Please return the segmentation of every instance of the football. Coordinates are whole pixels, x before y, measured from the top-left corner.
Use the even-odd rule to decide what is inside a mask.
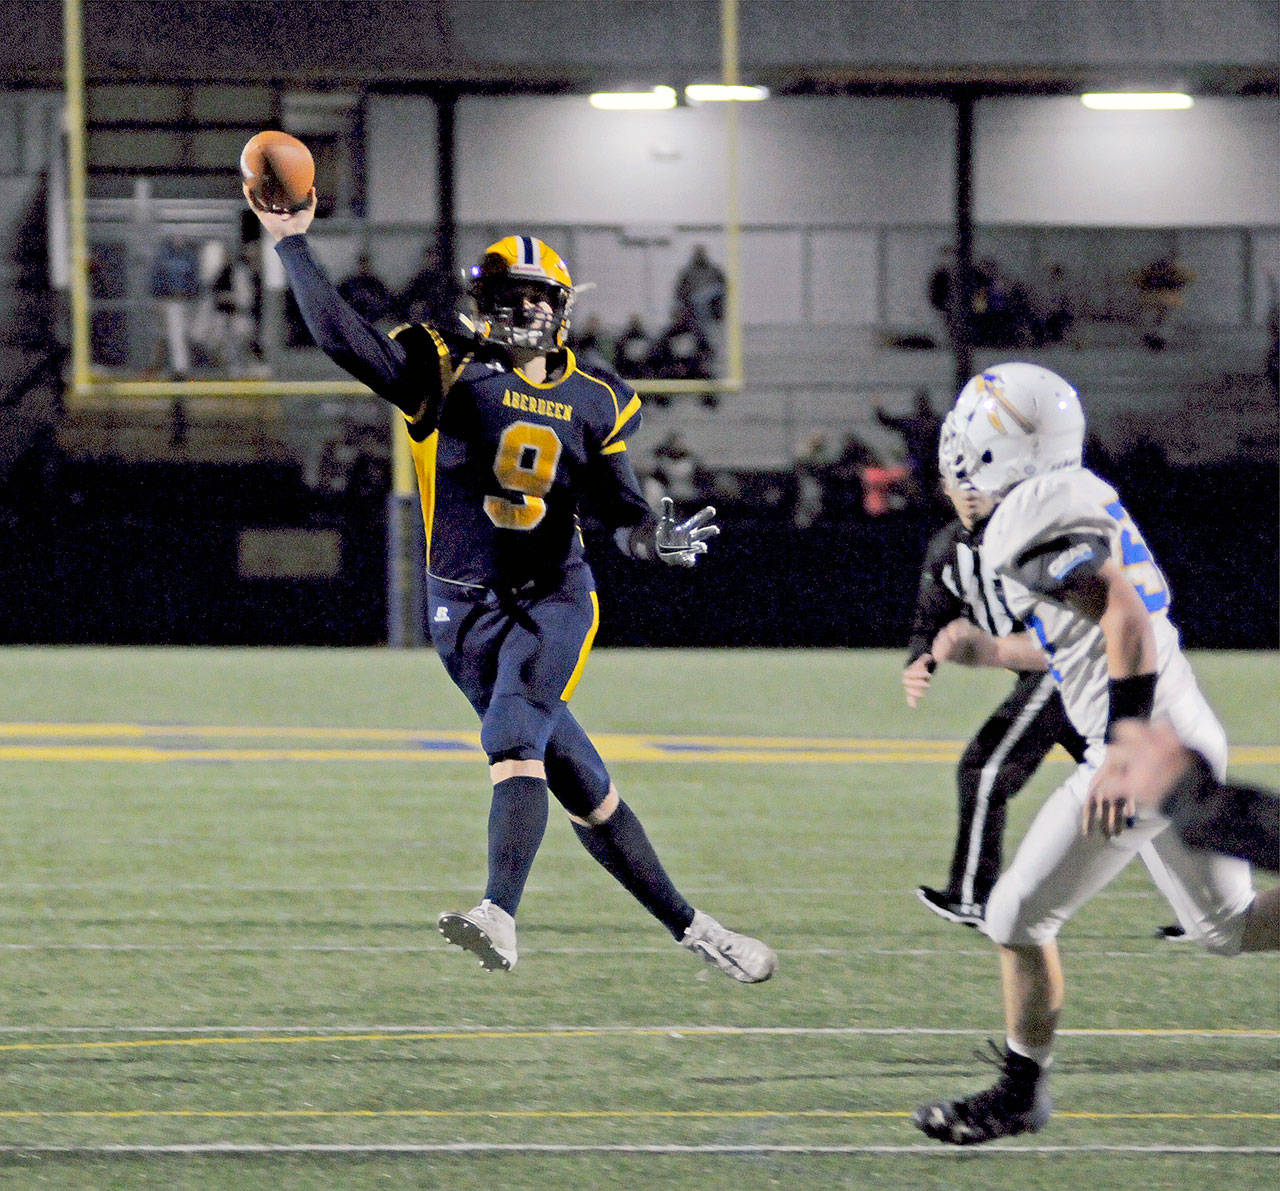
[[[256,203],[266,210],[282,214],[291,212],[305,206],[315,178],[315,166],[311,153],[303,142],[285,132],[271,130],[258,133],[246,143],[240,156],[241,173]]]

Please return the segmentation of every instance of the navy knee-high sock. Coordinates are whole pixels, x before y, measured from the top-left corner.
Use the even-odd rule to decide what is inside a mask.
[[[515,776],[495,783],[488,824],[488,881],[484,897],[514,916],[520,901],[528,875],[544,834],[548,818],[548,788],[545,779],[529,776]]]
[[[586,826],[574,820],[573,827],[587,851],[679,940],[693,919],[694,910],[674,886],[662,865],[641,823],[625,802],[619,801],[617,808],[607,821],[595,826]]]

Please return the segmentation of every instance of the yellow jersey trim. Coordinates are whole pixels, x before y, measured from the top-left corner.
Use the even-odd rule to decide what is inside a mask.
[[[579,371],[576,364],[576,358],[571,349],[564,348],[566,363],[562,374],[552,381],[538,382],[533,381],[518,367],[511,370],[527,384],[537,389],[551,389],[565,382],[570,376]]]
[[[425,554],[428,569],[430,565],[430,552],[435,499],[436,460],[438,441],[438,431],[434,431],[423,440],[417,442],[410,434],[410,447],[414,463],[423,517],[426,547]],[[410,419],[405,415],[407,424]]]
[[[618,434],[622,427],[640,407],[642,401],[638,395],[634,395],[623,410],[616,416],[614,427],[603,441],[606,445]],[[616,410],[616,394],[614,398]]]
[[[625,441],[620,440],[603,447],[600,453],[602,455],[607,455],[624,452],[628,449]]]
[[[571,698],[584,670],[586,662],[599,626],[599,606],[597,593],[593,590],[589,593],[593,611],[592,622],[581,648],[577,662],[568,682],[561,695],[561,699],[566,702]]]

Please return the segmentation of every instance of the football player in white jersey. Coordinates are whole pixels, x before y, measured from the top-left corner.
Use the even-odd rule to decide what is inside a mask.
[[[1109,728],[1119,719],[1158,716],[1171,721],[1182,740],[1204,756],[1220,779],[1226,766],[1226,734],[1199,689],[1167,614],[1170,596],[1163,577],[1115,489],[1081,465],[1085,421],[1076,392],[1063,378],[1036,365],[1007,362],[970,379],[953,410],[952,454],[943,461],[951,479],[998,500],[984,538],[986,560],[1000,578],[1010,611],[1038,636],[1072,722],[1088,741],[1085,761],[1046,801],[987,902],[986,931],[1000,949],[1006,1035],[1001,1077],[992,1087],[965,1097],[926,1104],[915,1111],[914,1123],[930,1137],[953,1144],[973,1144],[1043,1128],[1052,1113],[1046,1080],[1065,987],[1056,939],[1063,924],[1138,854],[1190,937],[1217,954],[1280,949],[1280,898],[1275,890],[1255,896],[1249,865],[1240,859],[1186,847],[1162,816],[1148,812],[1115,838],[1085,832],[1081,818],[1092,778],[1104,764]]]

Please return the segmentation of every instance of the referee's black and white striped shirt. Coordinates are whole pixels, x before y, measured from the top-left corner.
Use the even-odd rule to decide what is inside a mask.
[[[983,569],[981,561],[981,540],[986,521],[969,531],[957,517],[932,536],[926,550],[912,622],[907,665],[928,652],[938,631],[953,620],[963,617],[994,636],[1000,637],[1021,631],[1024,627],[1011,614],[1004,600],[999,577]]]

